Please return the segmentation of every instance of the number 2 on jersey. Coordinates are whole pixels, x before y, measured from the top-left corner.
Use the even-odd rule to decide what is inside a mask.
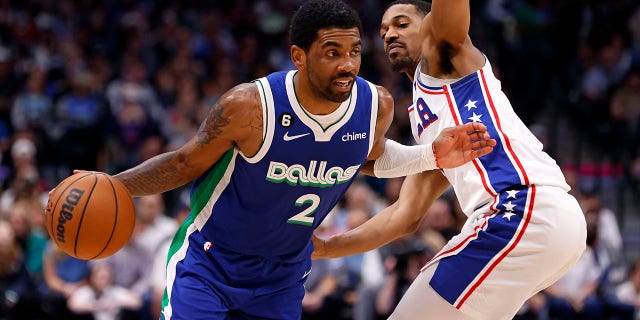
[[[296,199],[295,206],[299,207],[308,204],[309,206],[299,213],[287,220],[287,223],[304,225],[307,226],[312,226],[314,219],[313,215],[319,205],[320,201],[320,197],[315,194],[306,194]]]

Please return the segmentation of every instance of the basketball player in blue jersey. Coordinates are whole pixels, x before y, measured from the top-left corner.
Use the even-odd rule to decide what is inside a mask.
[[[370,250],[415,230],[433,200],[451,185],[468,219],[462,229],[425,267],[404,295],[390,319],[474,319],[497,320],[511,319],[527,299],[559,279],[577,260],[585,249],[586,235],[585,219],[577,202],[568,192],[569,188],[560,169],[552,158],[542,151],[542,145],[516,115],[485,55],[474,46],[468,34],[470,23],[469,0],[433,0],[431,4],[414,0],[401,0],[390,3],[382,18],[380,32],[388,59],[395,70],[404,72],[413,83],[413,103],[408,109],[416,142],[430,145],[445,127],[470,123],[483,123],[498,143],[492,153],[455,168],[427,172],[407,177],[402,187],[398,201],[358,228],[326,240],[314,238],[314,258],[338,257]],[[376,169],[376,162],[371,168],[375,175],[384,177],[386,173]]]
[[[193,181],[190,198],[191,212],[173,239],[168,256],[166,286],[162,310],[162,319],[300,319],[305,278],[311,271],[312,233],[338,201],[367,160],[377,159],[380,172],[407,174],[442,167],[454,167],[489,153],[496,141],[488,137],[485,125],[474,123],[448,128],[432,145],[404,146],[385,139],[384,135],[392,120],[393,99],[386,90],[357,77],[361,62],[361,27],[356,12],[340,0],[311,0],[305,2],[293,16],[291,28],[291,58],[298,70],[275,73],[249,83],[241,84],[226,92],[211,110],[194,137],[178,150],[161,154],[115,176],[125,184],[133,196],[161,193]]]

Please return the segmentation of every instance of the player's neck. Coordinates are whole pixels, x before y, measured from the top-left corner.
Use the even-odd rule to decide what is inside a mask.
[[[414,74],[413,74],[409,72],[405,71],[404,73],[409,79],[412,84],[414,81]]]
[[[299,73],[295,73],[293,80],[293,84],[296,96],[301,106],[309,113],[315,115],[326,115],[331,113],[338,109],[341,103],[331,101],[323,97],[321,97],[311,89],[311,86],[307,78],[299,75]]]
[[[414,61],[412,65],[405,68],[401,70],[409,79],[413,84],[415,75],[417,68],[418,68],[422,65],[420,64],[421,60],[419,59],[418,59]]]

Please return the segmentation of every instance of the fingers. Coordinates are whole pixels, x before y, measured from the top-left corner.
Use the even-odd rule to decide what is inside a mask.
[[[478,131],[476,132],[468,133],[467,135],[470,140],[472,141],[479,140],[486,140],[490,139],[490,136],[488,132],[484,131]]]
[[[493,139],[489,139],[487,140],[481,140],[475,141],[471,143],[471,150],[476,150],[484,148],[492,148],[496,145],[496,141]]]
[[[462,136],[464,135],[472,141],[476,140],[485,139],[489,139],[490,137],[487,131],[487,127],[483,124],[478,122],[471,122],[464,124],[449,128],[444,129],[443,132],[449,131],[450,136]]]
[[[476,133],[479,132],[485,132],[487,131],[487,127],[483,124],[480,122],[470,122],[463,125],[462,126],[464,130],[470,134]]]
[[[465,159],[468,161],[479,158],[492,152],[493,148],[496,144],[495,140],[482,140],[471,143],[471,150],[467,150],[464,154],[465,154]]]
[[[473,127],[479,130],[467,133],[467,137],[472,143],[472,149],[477,149],[481,147],[489,146],[493,147],[497,144],[496,140],[491,138],[489,134],[486,130],[486,126],[479,123],[468,123],[469,127]]]
[[[479,158],[492,152],[493,148],[492,146],[487,146],[471,150],[469,154],[471,159]]]

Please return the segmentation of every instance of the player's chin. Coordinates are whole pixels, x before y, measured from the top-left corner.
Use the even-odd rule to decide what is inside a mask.
[[[387,52],[387,56],[388,60],[392,63],[404,60],[407,56],[407,52],[400,48],[396,48]]]
[[[348,86],[348,90],[341,87],[340,88],[339,90],[332,90],[331,94],[329,95],[328,99],[333,102],[341,103],[345,101],[350,97],[351,91],[352,86]],[[333,86],[336,87],[337,89],[337,86]]]
[[[397,55],[395,55],[395,58],[390,58],[392,57],[388,56],[388,59],[391,65],[392,71],[397,72],[403,71],[407,66],[408,64],[407,60],[401,58]]]

